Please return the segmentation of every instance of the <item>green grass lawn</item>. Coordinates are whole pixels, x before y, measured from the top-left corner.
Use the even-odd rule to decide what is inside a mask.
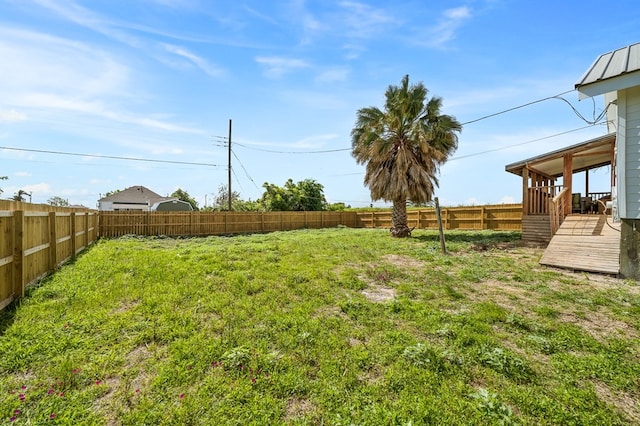
[[[537,264],[542,249],[521,246],[519,233],[453,232],[447,234],[448,257],[440,253],[436,232],[416,231],[411,239],[392,239],[385,230],[335,228],[244,236],[195,239],[127,238],[100,241],[75,262],[39,284],[19,304],[3,313],[0,322],[0,422],[20,424],[174,425],[323,424],[331,425],[566,424],[602,425],[640,423],[640,288],[637,283],[603,276],[546,269]]]

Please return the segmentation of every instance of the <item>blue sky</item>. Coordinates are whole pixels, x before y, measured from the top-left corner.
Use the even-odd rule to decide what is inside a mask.
[[[385,89],[408,73],[412,82],[423,82],[431,94],[443,98],[443,111],[464,123],[523,104],[569,91],[600,54],[638,42],[637,0],[567,2],[542,0],[390,1],[314,0],[138,0],[85,1],[77,0],[0,0],[0,175],[10,178],[0,183],[5,198],[22,189],[32,193],[32,201],[43,203],[55,195],[92,208],[105,192],[142,184],[164,196],[182,187],[203,206],[227,179],[227,151],[220,139],[228,135],[229,118],[233,120],[232,187],[245,199],[259,199],[264,181],[282,186],[286,180],[314,179],[324,186],[327,200],[359,207],[371,204],[369,190],[363,186],[364,167],[357,165],[350,153],[350,134],[359,107],[383,106]],[[605,134],[604,125],[588,126],[564,101],[551,99],[463,126],[455,156],[440,170],[438,196],[442,205],[492,204],[521,201],[521,179],[504,171],[504,165]],[[602,98],[579,101],[575,90],[562,96],[588,119],[603,110]],[[608,168],[591,172],[590,189],[607,192]],[[103,158],[97,156],[160,160],[156,162]],[[93,156],[55,154],[50,152],[89,154]]]

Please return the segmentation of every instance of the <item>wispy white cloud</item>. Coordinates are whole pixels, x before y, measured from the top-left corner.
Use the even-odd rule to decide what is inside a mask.
[[[280,24],[277,20],[270,16],[260,12],[253,8],[252,8],[246,4],[242,4],[242,8],[251,15],[257,18],[274,26],[280,26]]]
[[[23,121],[27,120],[27,116],[25,113],[14,111],[16,110],[10,110],[6,111],[0,111],[0,122],[16,122]]]
[[[76,24],[102,34],[112,39],[117,40],[133,47],[140,48],[145,47],[142,40],[116,27],[113,23],[99,15],[71,0],[60,2],[53,0],[31,0],[41,6]]]
[[[127,124],[131,124],[159,131],[183,133],[200,134],[205,133],[200,130],[195,128],[191,128],[171,123],[165,120],[160,120],[146,116],[141,116],[111,109],[106,106],[99,100],[85,101],[57,95],[42,93],[28,94],[23,97],[24,106],[28,105],[34,108],[68,111],[86,115],[91,115]]]
[[[259,56],[255,58],[256,62],[265,67],[266,71],[265,72],[268,77],[273,78],[277,78],[294,71],[310,67],[310,64],[305,61],[300,59],[279,57],[270,56],[272,57]]]
[[[350,69],[346,67],[332,67],[321,72],[316,78],[316,82],[321,83],[327,83],[347,81],[350,73]]]
[[[191,134],[204,134],[199,129],[174,123],[170,118],[147,113],[126,111],[121,105],[130,103],[134,98],[139,106],[146,95],[140,84],[136,84],[135,70],[123,59],[89,45],[37,32],[2,26],[0,30],[0,57],[12,58],[0,67],[0,81],[11,81],[12,85],[0,85],[0,122],[13,122],[28,119],[34,122],[46,121],[56,127],[77,128],[90,117],[95,120],[107,120],[98,124],[103,127],[109,123],[126,124],[160,132]],[[216,70],[194,55],[175,49],[175,54],[179,54],[213,74]],[[84,131],[89,131],[90,125],[85,125]]]
[[[444,48],[451,40],[455,39],[457,30],[467,21],[472,18],[472,10],[467,6],[462,6],[460,7],[448,9],[443,12],[438,22],[435,26],[428,29],[423,39],[418,42],[418,44],[422,44],[433,48]]]
[[[6,61],[0,69],[0,80],[13,82],[12,84],[0,86],[0,92],[4,101],[8,99],[8,94],[20,92],[26,89],[33,90],[74,93],[74,97],[100,94],[123,95],[130,92],[129,81],[129,68],[115,58],[103,51],[82,43],[31,31],[5,27],[0,29],[0,37],[3,41],[0,45],[0,57],[11,58],[11,61]]]
[[[342,1],[338,4],[343,9],[345,13],[343,18],[347,34],[350,37],[361,39],[365,38],[368,39],[375,35],[384,33],[389,24],[398,23],[391,12],[380,8],[376,8],[362,2],[352,1]]]
[[[169,44],[162,44],[162,45],[166,51],[173,54],[185,59],[191,63],[211,77],[217,78],[224,75],[224,71],[220,68],[216,66],[211,64],[205,59],[197,55],[182,47]]]
[[[336,134],[319,134],[315,135],[312,135],[299,140],[289,146],[300,149],[318,149],[326,146],[330,142],[336,140],[339,136]]]
[[[191,9],[196,7],[197,2],[193,0],[147,0],[148,2],[156,4],[174,9],[183,9],[187,8]]]

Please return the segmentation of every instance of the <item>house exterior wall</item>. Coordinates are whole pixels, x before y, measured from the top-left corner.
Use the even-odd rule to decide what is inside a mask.
[[[619,214],[622,219],[640,219],[640,85],[618,92],[618,140],[625,143],[618,143],[618,176],[619,182],[618,187],[623,190],[619,194]]]
[[[98,209],[101,211],[149,211],[149,204],[133,203],[121,203],[109,201],[99,201]]]

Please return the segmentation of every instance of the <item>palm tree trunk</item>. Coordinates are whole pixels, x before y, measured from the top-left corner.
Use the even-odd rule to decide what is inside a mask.
[[[393,201],[392,218],[392,226],[390,230],[392,236],[394,237],[403,238],[411,236],[411,229],[407,225],[407,221],[406,200],[402,199]]]

